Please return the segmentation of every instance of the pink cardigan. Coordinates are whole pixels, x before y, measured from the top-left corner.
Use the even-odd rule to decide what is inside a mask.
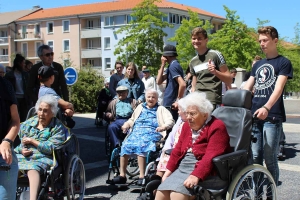
[[[217,156],[230,152],[231,150],[229,142],[230,139],[228,134],[224,123],[220,120],[213,117],[212,118],[201,131],[200,135],[192,145],[192,132],[187,121],[183,125],[181,134],[178,142],[176,146],[173,150],[167,165],[167,169],[173,172],[177,169],[181,161],[186,154],[188,149],[192,146],[193,153],[198,161],[195,165],[195,170],[190,174],[198,177],[202,182],[208,175],[216,175],[216,173],[213,166],[212,159]]]

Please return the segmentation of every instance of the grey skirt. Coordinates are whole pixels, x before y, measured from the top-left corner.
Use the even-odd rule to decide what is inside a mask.
[[[187,188],[183,185],[185,180],[189,177],[193,170],[194,170],[196,162],[198,161],[195,157],[193,153],[187,153],[181,162],[178,168],[163,182],[162,182],[158,188],[158,190],[170,190],[176,192],[181,193],[185,195],[191,196],[195,195],[192,189],[188,188]],[[209,176],[203,182],[199,182],[198,185],[202,186],[203,188],[210,189],[220,189],[224,187],[227,183],[219,178],[218,176]]]

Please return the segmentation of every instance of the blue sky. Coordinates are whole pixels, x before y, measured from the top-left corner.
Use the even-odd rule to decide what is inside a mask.
[[[237,11],[237,15],[239,15],[241,20],[250,27],[257,27],[257,17],[261,20],[268,20],[271,22],[267,25],[271,25],[277,28],[281,38],[286,37],[286,41],[295,37],[294,28],[297,22],[300,22],[299,12],[300,12],[300,0],[286,0],[282,1],[272,0],[263,0],[265,1],[257,0],[211,0],[207,1],[199,0],[170,0],[173,2],[179,3],[183,3],[187,5],[199,8],[219,15],[225,17],[226,13],[224,10],[223,5],[226,5],[231,10]],[[18,10],[29,9],[35,5],[39,5],[43,8],[48,8],[65,6],[82,4],[98,2],[108,1],[110,0],[71,0],[73,1],[65,0],[53,0],[49,1],[31,0],[24,1],[20,0],[11,0],[5,1],[0,0],[0,12],[5,12]]]

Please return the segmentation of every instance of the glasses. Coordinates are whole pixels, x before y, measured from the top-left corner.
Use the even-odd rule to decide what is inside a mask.
[[[49,57],[49,56],[53,56],[54,54],[54,52],[52,52],[44,54],[44,56]]]
[[[198,113],[196,112],[185,112],[186,117],[190,116],[190,117],[194,118]]]

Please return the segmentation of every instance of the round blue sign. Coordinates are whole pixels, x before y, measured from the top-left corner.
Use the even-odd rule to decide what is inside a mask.
[[[68,85],[72,85],[76,83],[78,78],[78,74],[75,68],[71,67],[69,67],[65,69],[64,72],[65,77],[66,81],[67,86]]]

